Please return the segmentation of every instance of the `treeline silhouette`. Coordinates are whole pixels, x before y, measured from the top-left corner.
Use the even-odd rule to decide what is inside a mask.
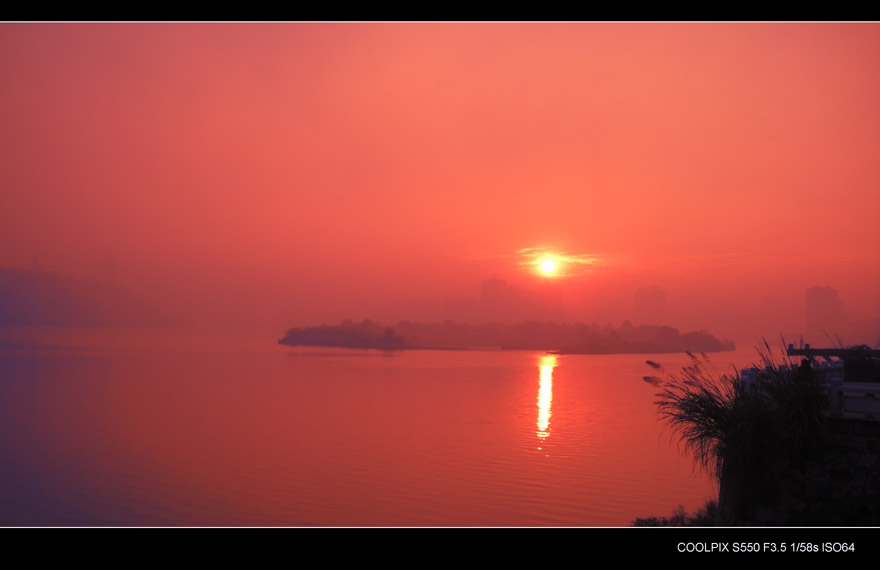
[[[402,336],[398,334],[390,327],[384,327],[369,320],[358,323],[347,321],[339,325],[328,325],[300,328],[291,328],[278,343],[295,346],[322,346],[352,348],[363,348],[392,350],[417,347],[407,344]]]
[[[278,343],[286,345],[392,349],[447,349],[498,348],[512,350],[537,350],[576,354],[662,353],[691,351],[710,352],[735,350],[734,344],[728,340],[722,341],[705,331],[681,333],[673,327],[649,325],[634,326],[628,321],[616,328],[610,325],[555,323],[528,321],[517,324],[467,324],[448,321],[441,323],[420,323],[403,321],[390,328],[369,320],[358,323],[347,320],[340,324],[290,329]]]

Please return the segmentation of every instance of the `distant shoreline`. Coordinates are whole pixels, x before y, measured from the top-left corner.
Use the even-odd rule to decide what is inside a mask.
[[[387,350],[470,350],[479,349],[540,351],[559,354],[663,354],[687,352],[725,352],[737,350],[735,344],[728,340],[721,341],[706,331],[681,333],[676,329],[668,326],[648,325],[634,326],[626,322],[620,327],[562,323],[526,322],[514,324],[460,324],[449,321],[441,323],[418,323],[403,321],[392,327],[368,320],[358,323],[347,321],[334,325],[325,325],[289,329],[277,343],[284,345]]]

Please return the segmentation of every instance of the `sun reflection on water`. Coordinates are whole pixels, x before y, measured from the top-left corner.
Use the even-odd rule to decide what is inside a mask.
[[[537,401],[538,412],[537,425],[537,436],[539,439],[539,445],[538,449],[541,450],[543,442],[550,434],[550,426],[552,395],[552,376],[553,368],[557,366],[557,357],[554,355],[545,355],[540,357],[539,368],[540,372],[539,377],[539,385]]]

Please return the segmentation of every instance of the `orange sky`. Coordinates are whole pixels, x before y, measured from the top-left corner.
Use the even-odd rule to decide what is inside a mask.
[[[656,285],[666,288],[672,324],[725,334],[760,318],[760,305],[776,307],[780,319],[800,320],[805,287],[828,284],[838,290],[853,318],[876,317],[880,309],[880,24],[406,24],[4,24],[0,25],[1,183],[0,267],[31,267],[35,255],[45,268],[93,279],[106,252],[117,257],[122,284],[169,307],[233,322],[285,327],[352,317],[438,319],[442,300],[478,296],[480,281],[495,274],[527,288],[538,278],[520,270],[515,254],[524,248],[543,246],[576,255],[599,255],[604,263],[563,283],[574,320],[620,320],[628,316],[635,288]]]

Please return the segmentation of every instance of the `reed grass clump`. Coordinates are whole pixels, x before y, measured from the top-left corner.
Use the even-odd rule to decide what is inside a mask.
[[[647,362],[658,374],[644,377],[645,381],[660,389],[656,403],[662,420],[679,438],[686,451],[692,453],[697,464],[709,472],[719,483],[718,516],[720,522],[743,519],[750,507],[773,496],[786,477],[797,464],[828,441],[827,420],[828,401],[824,383],[808,366],[795,366],[785,355],[779,364],[772,358],[769,344],[764,340],[764,346],[758,350],[760,361],[757,377],[747,383],[737,369],[725,374],[719,373],[705,354],[698,356],[688,353],[692,362],[677,372],[669,372],[656,362]]]

